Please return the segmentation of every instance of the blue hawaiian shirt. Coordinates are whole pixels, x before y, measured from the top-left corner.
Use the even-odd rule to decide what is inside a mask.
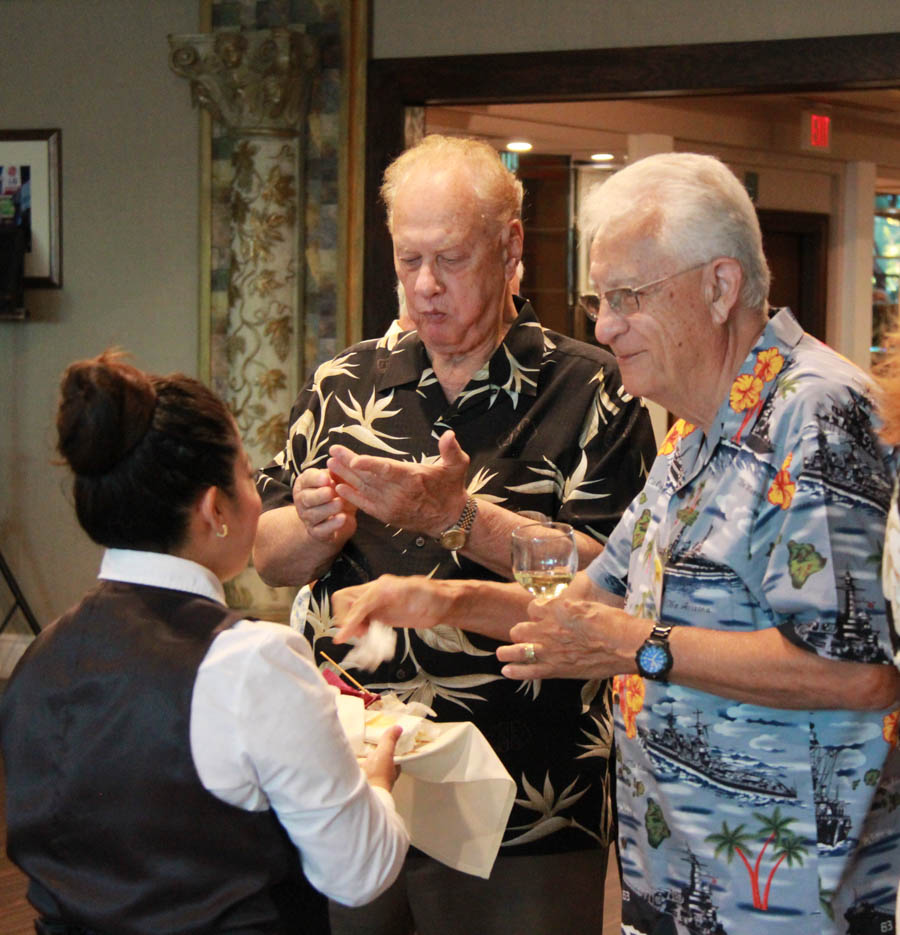
[[[742,632],[778,627],[788,640],[831,658],[888,664],[892,656],[879,568],[895,464],[875,435],[868,379],[857,367],[803,331],[786,308],[774,314],[723,401],[709,434],[683,421],[676,422],[662,446],[642,493],[635,499],[589,572],[596,585],[623,596],[630,613],[670,624]],[[623,932],[756,933],[802,935],[892,932],[900,858],[900,760],[897,712],[775,710],[680,686],[629,675],[616,678],[617,799],[623,882]]]

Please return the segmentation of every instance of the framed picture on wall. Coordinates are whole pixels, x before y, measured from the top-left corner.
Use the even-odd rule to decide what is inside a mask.
[[[61,264],[61,219],[60,204],[61,190],[60,129],[37,129],[33,130],[0,130],[0,230],[18,228],[24,236],[24,285],[29,288],[60,288],[62,283]]]

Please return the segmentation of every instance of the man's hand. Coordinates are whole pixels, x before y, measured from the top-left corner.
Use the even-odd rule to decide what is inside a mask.
[[[292,491],[294,507],[309,536],[318,542],[339,547],[356,532],[356,506],[342,498],[336,491],[336,482],[328,470],[310,468],[304,471],[295,480]]]
[[[465,481],[469,458],[459,445],[452,431],[447,431],[439,438],[439,457],[436,462],[427,464],[397,461],[380,457],[356,454],[341,445],[331,446],[327,467],[337,482],[334,488],[335,496],[387,524],[436,538],[456,521],[462,512],[467,498]]]
[[[635,653],[651,627],[649,620],[646,628],[639,626],[639,621],[622,610],[597,601],[573,599],[565,593],[552,599],[539,598],[532,601],[528,608],[528,620],[517,623],[509,632],[514,645],[500,646],[495,653],[500,661],[507,663],[501,671],[504,676],[514,679],[560,678],[595,679],[636,671]],[[534,661],[528,663],[529,645],[533,651]]]
[[[372,621],[377,621],[388,626],[425,629],[438,625],[450,612],[446,583],[421,576],[405,576],[384,575],[372,582],[339,590],[332,595],[332,611],[334,622],[340,627],[334,641],[338,643],[364,635]]]

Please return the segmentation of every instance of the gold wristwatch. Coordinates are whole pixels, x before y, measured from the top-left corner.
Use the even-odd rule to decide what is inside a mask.
[[[446,549],[455,551],[464,547],[467,541],[469,533],[474,523],[478,508],[477,501],[469,495],[462,513],[456,523],[441,533],[439,540],[441,546]]]

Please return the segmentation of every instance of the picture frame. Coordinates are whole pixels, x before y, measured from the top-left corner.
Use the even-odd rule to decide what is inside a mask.
[[[61,201],[61,132],[59,128],[45,129],[0,130],[0,225],[18,225],[26,229],[24,284],[26,288],[62,288]]]

